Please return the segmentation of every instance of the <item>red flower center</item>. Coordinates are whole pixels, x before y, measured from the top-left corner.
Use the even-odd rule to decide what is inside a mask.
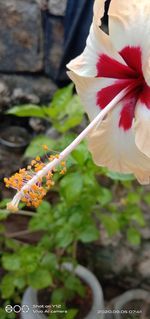
[[[144,79],[142,68],[141,50],[140,47],[132,47],[126,46],[120,53],[127,65],[124,65],[112,58],[104,54],[100,55],[97,65],[97,77],[105,77],[109,78],[116,79],[113,85],[108,86],[97,93],[97,105],[102,109],[122,90],[128,86],[131,86],[132,90],[122,101],[123,105],[120,115],[119,123],[119,127],[122,127],[125,131],[131,128],[135,112],[136,104],[138,100],[148,108],[150,109],[150,87],[146,83]]]

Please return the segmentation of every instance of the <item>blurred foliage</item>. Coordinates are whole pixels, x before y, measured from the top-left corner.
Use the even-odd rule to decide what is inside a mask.
[[[70,84],[70,85],[64,88],[60,89],[55,93],[52,101],[48,106],[44,106],[30,105],[31,104],[26,105],[22,105],[16,106],[8,110],[6,113],[7,114],[15,115],[21,117],[36,117],[45,119],[51,122],[54,128],[55,127],[59,132],[63,133],[76,126],[81,122],[83,117],[84,111],[78,96],[75,94],[73,94],[73,84]]]
[[[75,265],[77,262],[76,255],[77,243],[80,242],[87,244],[100,239],[100,224],[104,227],[109,237],[116,235],[119,232],[125,235],[132,245],[140,245],[141,239],[140,228],[145,226],[145,222],[142,210],[144,205],[150,205],[150,195],[134,181],[133,175],[125,175],[109,172],[105,169],[96,166],[93,162],[84,140],[72,153],[67,160],[67,172],[65,176],[55,175],[55,185],[50,195],[55,198],[54,203],[50,203],[47,198],[36,211],[34,215],[30,220],[28,227],[30,232],[43,231],[41,239],[36,246],[28,244],[23,245],[14,240],[6,240],[0,245],[6,249],[1,258],[1,264],[6,273],[3,277],[1,284],[1,294],[3,299],[18,298],[18,293],[24,291],[25,287],[29,285],[36,289],[42,289],[50,287],[52,292],[51,299],[54,304],[60,303],[65,305],[66,300],[72,298],[76,293],[84,297],[84,288],[79,279],[74,276],[74,274],[66,272],[61,266],[63,262],[69,261]],[[12,108],[7,113],[19,116],[34,116],[48,119],[57,130],[62,133],[56,140],[43,135],[35,136],[23,155],[27,158],[33,158],[38,155],[45,156],[45,152],[41,146],[46,143],[49,148],[55,151],[60,151],[65,147],[78,135],[69,129],[74,128],[82,122],[84,115],[83,108],[77,96],[73,94],[73,85],[67,86],[69,87],[58,90],[49,106],[24,105]],[[0,202],[0,220],[7,218],[8,212],[4,211],[5,201]],[[77,310],[71,309],[69,318],[75,318]],[[2,318],[5,317],[2,313]]]

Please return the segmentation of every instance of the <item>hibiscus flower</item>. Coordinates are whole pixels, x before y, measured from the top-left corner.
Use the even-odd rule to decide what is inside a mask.
[[[24,201],[28,206],[38,206],[49,189],[54,183],[52,179],[54,168],[60,164],[63,165],[60,174],[65,173],[64,160],[77,146],[84,138],[88,136],[88,146],[97,165],[107,167],[112,171],[123,173],[133,173],[141,184],[148,184],[150,181],[150,149],[149,145],[150,135],[150,45],[149,37],[150,25],[150,4],[149,0],[111,0],[109,11],[109,36],[100,29],[100,22],[104,12],[104,6],[105,0],[96,0],[94,6],[94,13],[93,20],[85,49],[83,53],[68,64],[69,71],[68,74],[75,84],[79,94],[91,121],[91,122],[79,136],[64,150],[58,155],[50,157],[48,163],[43,163],[39,157],[32,161],[27,169],[22,169],[12,177],[5,179],[6,186],[15,188],[18,192],[13,199],[8,205],[9,210],[16,211],[20,200]]]
[[[100,29],[101,19],[104,13],[104,8],[105,0],[96,0],[94,6],[94,15],[92,23],[84,52],[68,64],[68,68],[71,70],[68,74],[75,84],[77,91],[80,96],[91,121],[113,100],[116,95],[124,89],[128,87],[128,92],[105,117],[103,121],[95,126],[88,136],[88,146],[97,165],[108,167],[112,171],[123,173],[133,173],[141,184],[148,184],[150,181],[150,43],[149,39],[150,25],[150,0],[112,0],[109,9],[109,36]]]

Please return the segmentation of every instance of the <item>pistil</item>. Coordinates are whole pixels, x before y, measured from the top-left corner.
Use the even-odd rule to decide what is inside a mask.
[[[46,165],[45,165],[31,178],[24,184],[14,197],[12,201],[8,204],[7,208],[11,211],[16,211],[20,200],[24,200],[25,196],[30,196],[35,186],[37,189],[38,181],[42,181],[43,177],[47,176],[52,173],[53,169],[63,162],[64,164],[64,160],[78,145],[91,131],[97,124],[101,123],[104,118],[132,89],[132,88],[133,87],[129,86],[128,87],[121,91],[97,116],[81,133],[67,148],[60,153],[58,157],[56,157]],[[37,198],[34,197],[34,201],[36,204],[36,201],[40,203],[38,196],[38,191],[37,191],[33,194],[35,195],[36,193]],[[31,201],[32,203],[32,199],[31,197]]]

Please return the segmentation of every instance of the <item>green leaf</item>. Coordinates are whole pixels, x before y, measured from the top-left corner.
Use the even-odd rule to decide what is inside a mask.
[[[36,105],[30,104],[26,104],[28,105],[22,105],[16,106],[12,108],[7,111],[6,110],[6,114],[8,114],[15,115],[19,117],[34,117],[43,118],[47,118],[45,113],[42,107]]]
[[[39,207],[37,209],[37,213],[43,215],[41,214],[45,215],[44,214],[51,211],[51,206],[49,202],[45,200],[43,200]]]
[[[11,254],[7,255],[8,254],[4,255],[3,255],[2,259],[2,263],[5,270],[12,271],[16,271],[20,269],[20,260],[19,256],[16,255],[18,254]]]
[[[4,309],[6,308],[1,309],[3,308],[0,308],[0,319],[16,319],[16,315],[13,311],[8,314],[6,310]],[[9,302],[11,301],[7,301],[7,299],[5,304],[3,305],[6,306],[11,303]]]
[[[0,208],[2,209],[6,208],[7,203],[9,203],[11,199],[10,198],[7,198],[3,199],[0,203]]]
[[[66,291],[69,291],[69,296],[72,290],[73,293],[75,293],[81,296],[82,297],[86,296],[85,295],[85,287],[82,283],[80,279],[76,276],[72,274],[68,274],[67,272],[67,280],[65,281],[65,285]]]
[[[0,308],[0,318],[3,319],[8,319],[7,314],[7,313],[4,309]]]
[[[25,287],[26,283],[24,278],[20,276],[18,277],[14,277],[14,286],[21,290]]]
[[[65,149],[63,148],[65,148],[76,138],[76,134],[74,133],[68,133],[67,131],[67,134],[65,134],[62,136],[57,140],[57,144],[56,147],[57,145],[57,150],[59,149],[61,151]],[[67,163],[70,158],[69,156],[67,160]]]
[[[114,180],[123,181],[130,181],[134,180],[134,176],[131,174],[123,174],[109,171],[106,173],[106,177],[107,176]]]
[[[4,299],[12,297],[14,293],[15,288],[13,282],[13,278],[12,274],[8,274],[4,276],[1,282],[1,288],[2,294],[2,298],[4,298]]]
[[[81,213],[77,211],[78,212],[73,212],[73,213],[70,217],[68,221],[69,224],[74,227],[79,227],[81,224],[83,220],[83,217]]]
[[[5,210],[1,209],[0,210],[0,221],[7,219],[7,217],[8,217],[10,213]]]
[[[150,204],[150,194],[149,193],[145,193],[147,194],[144,194],[144,200],[149,206]]]
[[[50,249],[51,251],[53,248],[53,240],[52,242],[49,234],[48,235],[44,235],[39,242],[38,246],[42,249],[41,250],[45,249],[48,250]]]
[[[6,210],[6,206],[9,201],[10,203],[10,199],[8,198],[3,199],[0,203],[0,221],[5,220],[9,215],[9,211]]]
[[[44,108],[45,113],[47,114],[53,124],[53,125],[58,131],[63,133],[76,126],[80,124],[83,118],[84,110],[82,106],[79,97],[75,94],[74,96],[73,93],[73,86],[71,83],[70,85],[57,91],[54,96],[53,100],[48,108]]]
[[[73,84],[71,84],[66,87],[60,89],[54,94],[52,102],[50,104],[49,108],[48,108],[45,110],[48,116],[52,118],[50,119],[58,119],[58,117],[63,115],[66,108],[66,106],[70,100],[72,96],[73,88]]]
[[[78,314],[78,309],[69,309],[68,311],[67,309],[67,314],[65,315],[65,319],[72,319],[76,318],[77,312]]]
[[[89,152],[87,148],[87,146],[85,142],[81,143],[72,153],[73,158],[74,158],[80,166],[83,166],[86,161],[89,157]]]
[[[1,308],[0,309],[0,318],[3,319],[7,319],[7,315],[5,310]]]
[[[66,229],[69,227],[67,225],[65,228],[65,226],[57,233],[56,238],[57,243],[58,247],[65,248],[69,246],[72,242],[73,240],[73,234],[69,231],[71,230]]]
[[[119,223],[117,219],[116,220],[115,216],[113,216],[101,214],[100,218],[104,226],[107,231],[108,235],[111,236],[115,235],[117,232],[118,230],[119,232]]]
[[[90,225],[86,227],[79,236],[78,238],[80,238],[78,239],[85,243],[87,243],[97,240],[99,237],[99,232],[95,226]]]
[[[135,230],[137,229],[131,227],[131,229],[130,227],[127,231],[127,238],[129,242],[133,245],[140,245],[141,241],[141,235],[138,230]]]
[[[143,226],[144,228],[145,224],[144,216],[141,210],[137,207],[135,207],[135,204],[131,210],[129,208],[129,213],[131,214],[130,216],[130,220],[136,221],[142,228]]]
[[[111,202],[112,200],[112,192],[106,188],[105,187],[101,187],[99,190],[99,195],[98,193],[97,199],[101,206],[103,206]]]
[[[53,222],[52,211],[51,205],[46,201],[43,201],[39,207],[38,206],[37,211],[34,215],[29,222],[29,229],[34,231],[41,230],[48,230],[52,222]]]
[[[38,135],[37,137],[33,138],[30,144],[27,148],[24,154],[24,157],[29,157],[33,158],[37,156],[41,156],[45,155],[45,152],[41,146],[46,144],[50,150],[53,150],[55,148],[55,144],[56,142],[48,137],[44,135]]]
[[[19,249],[20,245],[20,243],[16,240],[7,238],[6,237],[5,242],[6,247],[12,250],[17,251]]]
[[[28,278],[28,282],[30,286],[36,289],[42,289],[47,287],[51,285],[52,283],[52,278],[48,270],[44,269],[38,269],[34,271],[34,273],[29,274]]]
[[[68,104],[66,108],[65,114],[58,120],[57,121],[53,121],[53,124],[59,132],[63,133],[74,127],[75,127],[80,124],[83,118],[84,110],[79,98],[77,95],[74,95],[71,100]]]
[[[29,246],[25,246],[21,247],[19,256],[20,258],[21,265],[20,270],[24,274],[32,273],[36,271],[37,267],[37,263],[38,265],[42,254],[42,251],[37,247],[32,246],[27,245]]]
[[[134,192],[135,193],[131,192],[133,193],[129,193],[127,197],[127,200],[129,204],[138,204],[140,201],[141,200],[139,194]]]
[[[63,177],[60,183],[60,189],[61,195],[65,198],[68,203],[72,203],[78,199],[82,191],[83,185],[83,178],[79,172],[73,172]]]
[[[56,288],[52,293],[52,297],[51,299],[53,304],[62,304],[60,303],[64,302],[65,296],[65,289],[63,288]]]
[[[55,254],[48,252],[43,258],[41,261],[41,266],[50,270],[52,269],[56,269],[57,267],[57,259]]]

